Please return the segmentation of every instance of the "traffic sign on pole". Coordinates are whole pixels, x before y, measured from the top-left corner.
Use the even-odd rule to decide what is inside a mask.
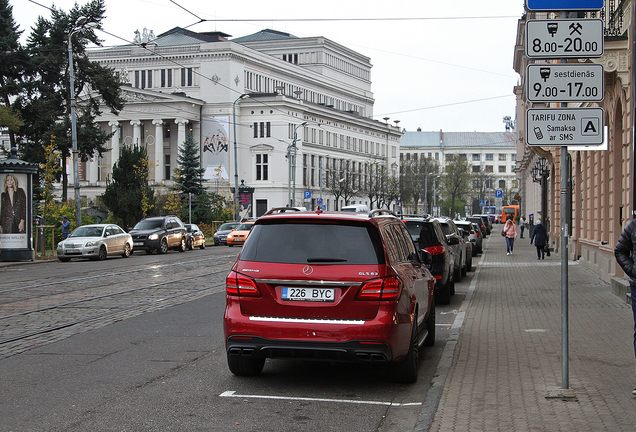
[[[601,102],[604,97],[604,74],[603,65],[597,64],[532,64],[527,66],[526,75],[526,96],[528,101],[535,102]]]
[[[604,116],[604,108],[531,108],[526,110],[526,141],[529,146],[568,146],[598,144],[603,144]]]
[[[526,57],[533,59],[578,58],[597,58],[602,56],[604,52],[603,23],[602,19],[583,19],[581,20],[528,20],[525,27],[525,35],[524,44]]]
[[[603,0],[526,0],[526,6],[529,11],[551,11],[574,10],[580,11],[591,10],[599,10],[603,8]]]

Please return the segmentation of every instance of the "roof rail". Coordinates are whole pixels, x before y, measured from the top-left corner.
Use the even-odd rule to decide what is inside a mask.
[[[373,217],[383,215],[390,215],[396,217],[397,217],[397,215],[391,211],[387,209],[374,209],[369,213],[369,217]]]
[[[272,214],[277,213],[281,213],[289,211],[297,211],[295,212],[301,211],[300,209],[293,207],[275,207],[266,212],[263,216]]]

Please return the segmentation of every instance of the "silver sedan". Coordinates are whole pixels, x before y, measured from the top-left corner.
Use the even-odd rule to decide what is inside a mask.
[[[133,244],[132,236],[124,231],[120,226],[112,224],[95,224],[81,226],[73,231],[68,238],[58,243],[57,248],[57,256],[60,261],[67,262],[74,258],[87,258],[95,260],[102,260],[111,255],[120,255],[125,258],[129,257],[132,254]]]

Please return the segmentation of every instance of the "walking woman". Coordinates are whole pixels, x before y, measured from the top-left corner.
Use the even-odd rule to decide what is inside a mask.
[[[530,243],[535,245],[536,247],[538,259],[544,259],[545,255],[545,248],[547,240],[547,232],[546,228],[542,225],[540,220],[537,220],[533,230]]]
[[[516,227],[511,218],[509,218],[506,222],[505,226],[503,230],[506,240],[507,251],[507,255],[513,254],[514,241],[517,235],[517,231]]]

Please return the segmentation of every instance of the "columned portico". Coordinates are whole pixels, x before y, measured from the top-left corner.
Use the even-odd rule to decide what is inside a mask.
[[[139,120],[131,120],[130,123],[133,127],[133,134],[132,138],[133,140],[133,145],[141,146],[141,121]]]
[[[110,162],[111,170],[112,174],[112,166],[117,162],[119,155],[120,150],[119,149],[119,142],[120,138],[119,133],[119,121],[109,121],[108,124],[111,128],[113,134],[111,138],[111,164]]]
[[[163,123],[164,123],[162,119],[155,119],[151,121],[155,126],[155,133],[154,156],[154,180],[157,184],[161,183],[163,179],[162,172],[163,146]]]

